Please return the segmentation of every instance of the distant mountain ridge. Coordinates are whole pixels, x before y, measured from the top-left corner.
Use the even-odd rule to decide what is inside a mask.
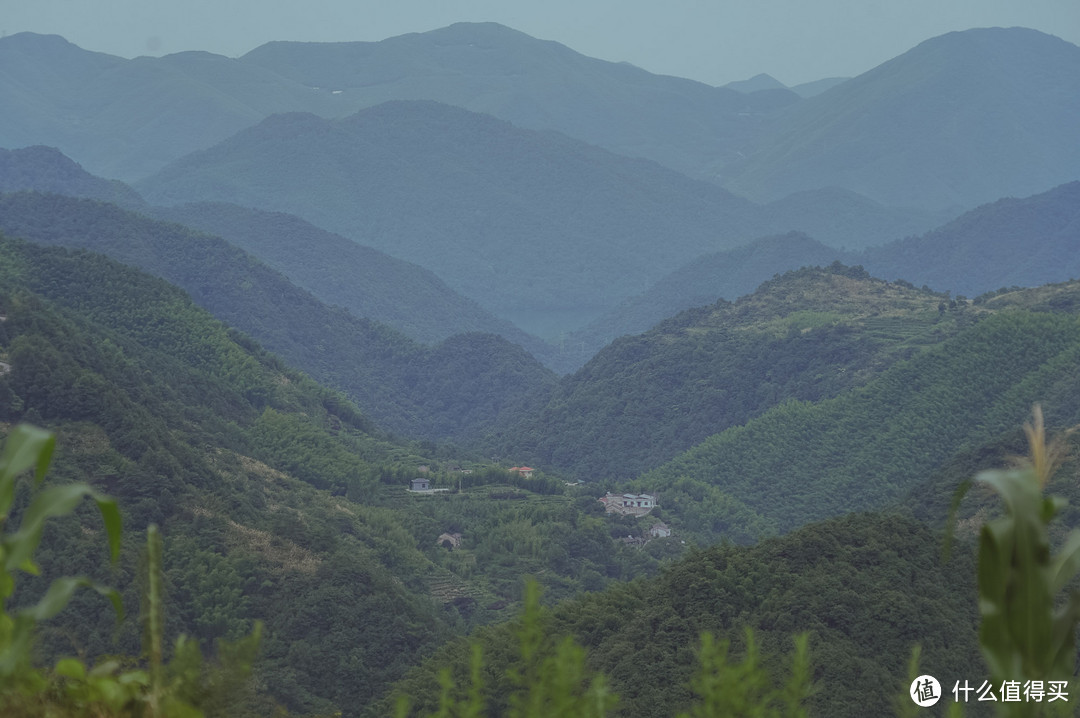
[[[0,193],[14,192],[30,189],[89,198],[112,203],[128,209],[142,209],[146,207],[145,201],[129,186],[119,181],[103,179],[89,173],[55,148],[37,146],[12,150],[0,149]]]
[[[461,23],[442,29],[390,38],[377,43],[269,43],[236,60],[199,51],[130,60],[82,50],[59,37],[23,33],[0,39],[0,92],[13,102],[0,122],[0,146],[17,147],[38,144],[55,145],[97,174],[133,181],[186,154],[212,145],[276,112],[305,111],[336,118],[393,99],[433,99],[500,116],[524,127],[558,130],[622,153],[648,157],[699,177],[728,162],[777,110],[800,98],[787,90],[749,95],[684,79],[652,74],[631,65],[591,59],[555,42],[539,40],[496,23]]]
[[[1077,178],[1079,144],[1072,120],[1078,113],[1080,48],[1052,36],[1024,28],[967,30],[936,37],[853,79],[829,78],[788,90],[775,85],[749,93],[650,73],[625,63],[604,62],[493,23],[463,23],[370,43],[268,43],[235,60],[197,51],[129,60],[84,51],[58,37],[25,33],[0,39],[0,91],[10,104],[0,122],[0,145],[11,148],[38,144],[55,145],[97,174],[134,181],[193,151],[209,147],[275,113],[302,111],[333,119],[391,100],[433,100],[500,117],[524,128],[554,130],[621,154],[647,158],[688,175],[718,183],[761,202],[799,191],[839,185],[889,206],[964,209],[1008,195],[1027,195]]]
[[[486,115],[428,101],[393,101],[336,121],[309,114],[276,115],[212,148],[185,157],[136,185],[146,198],[160,204],[221,200],[267,210],[282,210],[436,272],[450,286],[524,329],[547,336],[584,323],[697,255],[802,226],[837,243],[856,237],[887,238],[891,228],[933,227],[932,214],[898,212],[850,194],[820,191],[817,202],[786,201],[763,207],[740,198],[710,183],[697,181],[649,161],[627,158],[556,133],[525,130]],[[553,317],[554,331],[530,326],[530,316]]]
[[[732,166],[723,185],[741,194],[766,202],[801,190],[838,185],[888,205],[932,208],[971,207],[1003,197],[1031,195],[1080,177],[1080,48],[1059,38],[1024,28],[991,28],[949,33],[926,41],[898,57],[792,107],[760,137],[757,147],[739,166]]]
[[[99,179],[53,148],[33,147],[12,151],[0,150],[0,192],[34,191],[101,200],[146,215],[175,222],[219,236],[259,258],[325,302],[346,308],[355,316],[389,324],[414,339],[430,344],[460,333],[494,332],[521,346],[550,365],[561,366],[558,349],[485,312],[479,306],[451,290],[431,272],[313,226],[294,216],[217,203],[166,208],[149,206],[132,188],[118,181]]]
[[[340,99],[359,95],[365,107],[396,99],[429,99],[496,116],[528,129],[551,129],[624,155],[647,158],[695,177],[709,177],[729,162],[777,111],[800,98],[786,89],[746,94],[685,79],[653,74],[629,64],[608,62],[584,56],[556,42],[537,39],[496,23],[460,23],[423,33],[412,33],[375,42],[312,43],[270,42],[248,53],[240,59],[309,85],[341,91]]]
[[[758,207],[715,186],[693,180],[651,162],[626,158],[557,134],[520,129],[503,120],[428,101],[388,102],[340,120],[325,120],[310,114],[276,115],[214,147],[184,158],[136,186],[150,202],[168,204],[216,199],[259,208],[282,210],[437,272],[449,285],[505,318],[534,310],[593,312],[675,265],[709,247],[731,246],[754,236]]]
[[[590,355],[617,335],[642,332],[676,312],[722,299],[735,300],[775,274],[805,266],[826,265],[836,261],[851,265],[862,265],[876,276],[972,297],[1008,286],[1031,287],[1080,277],[1080,182],[1072,182],[1031,197],[1002,199],[972,210],[930,232],[855,252],[832,248],[801,232],[759,239],[736,249],[704,255],[664,277],[642,294],[624,301],[621,305],[567,338],[568,347],[579,347],[583,355]]]
[[[476,332],[496,332],[534,354],[550,359],[554,348],[505,321],[501,321],[450,288],[430,271],[318,228],[294,216],[278,212],[266,212],[223,203],[201,203],[148,209],[147,214],[217,235],[254,255],[327,303],[344,307],[355,315],[388,324],[419,341],[432,344],[457,334]]]
[[[553,384],[556,377],[523,349],[491,334],[458,335],[431,347],[422,346],[386,326],[327,305],[254,258],[221,239],[90,200],[35,193],[0,194],[0,228],[9,235],[40,244],[91,249],[159,276],[186,290],[195,302],[323,383],[343,392],[384,429],[415,437],[447,439],[480,430],[498,421],[500,414],[528,404],[533,393]]]

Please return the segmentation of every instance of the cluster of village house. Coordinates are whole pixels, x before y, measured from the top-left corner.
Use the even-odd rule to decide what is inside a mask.
[[[607,513],[640,517],[649,514],[658,504],[658,496],[650,494],[614,494],[609,492],[598,499],[604,506]],[[645,537],[639,538],[628,537],[623,540],[642,544],[653,538],[671,537],[672,531],[663,521],[656,521],[645,533]],[[410,492],[431,493],[438,491],[444,491],[448,489],[432,489],[430,479],[418,478],[411,481]],[[461,543],[461,533],[444,533],[438,537],[437,544],[452,548],[458,548]],[[527,467],[514,467],[509,469],[529,478],[535,470]]]

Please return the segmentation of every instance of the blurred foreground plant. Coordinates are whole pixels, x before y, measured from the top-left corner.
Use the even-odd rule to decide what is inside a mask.
[[[9,613],[6,604],[14,592],[16,569],[37,575],[39,571],[32,559],[47,519],[72,513],[85,496],[95,500],[102,514],[113,561],[120,555],[121,519],[116,503],[83,484],[68,484],[37,491],[23,513],[18,531],[8,533],[6,523],[16,496],[16,478],[28,469],[35,468],[35,488],[42,482],[55,446],[55,437],[47,431],[21,424],[10,432],[0,457],[0,715],[9,718],[37,716],[94,717],[198,718],[208,714],[225,716],[238,715],[238,690],[249,673],[259,641],[261,627],[258,623],[251,635],[233,644],[218,644],[220,667],[206,667],[196,643],[180,636],[167,666],[162,659],[164,612],[161,590],[161,539],[156,527],[147,529],[147,588],[143,597],[144,642],[149,671],[131,667],[132,659],[107,659],[92,667],[73,657],[60,660],[50,672],[32,666],[31,655],[36,623],[59,614],[78,587],[87,586],[110,598],[120,619],[123,610],[118,592],[84,578],[57,578],[36,605]]]
[[[978,598],[981,617],[980,640],[982,653],[995,686],[1000,687],[1007,681],[1040,687],[1045,697],[1038,701],[1023,696],[1023,700],[997,703],[998,715],[1012,717],[1073,715],[1072,705],[1077,699],[1075,636],[1080,615],[1080,593],[1074,589],[1063,595],[1063,590],[1072,583],[1080,570],[1080,530],[1070,531],[1056,554],[1051,551],[1050,526],[1067,502],[1060,497],[1043,495],[1050,478],[1065,456],[1065,441],[1071,430],[1048,444],[1041,408],[1035,405],[1032,422],[1024,427],[1029,443],[1029,456],[1020,460],[1018,468],[980,472],[974,481],[992,488],[1003,500],[1006,515],[983,524],[979,539],[978,568]],[[1049,701],[1051,681],[1066,687],[1069,700]],[[970,482],[959,489],[954,507],[970,487]]]
[[[517,632],[520,662],[506,671],[512,690],[505,715],[511,718],[602,718],[613,714],[619,698],[609,689],[606,677],[586,668],[586,651],[570,635],[553,643],[548,635],[539,601],[540,589],[534,580],[526,584],[524,608]],[[698,670],[690,685],[699,698],[687,713],[680,713],[678,718],[807,718],[805,703],[813,691],[808,656],[808,637],[804,634],[796,638],[790,678],[781,688],[773,688],[772,675],[761,665],[752,630],[747,629],[747,654],[740,663],[730,661],[727,641],[717,641],[708,633],[702,634]],[[479,718],[501,714],[489,711],[490,701],[485,697],[482,679],[484,665],[481,647],[475,641],[471,647],[470,685],[464,689],[456,685],[448,667],[440,672],[441,691],[438,710],[433,713],[411,713],[408,696],[399,697],[396,718],[419,714],[431,718]]]

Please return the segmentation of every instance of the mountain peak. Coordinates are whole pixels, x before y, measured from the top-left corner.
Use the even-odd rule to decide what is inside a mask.
[[[761,73],[745,80],[729,82],[724,87],[744,93],[748,93],[766,90],[788,89],[785,85],[766,73]]]

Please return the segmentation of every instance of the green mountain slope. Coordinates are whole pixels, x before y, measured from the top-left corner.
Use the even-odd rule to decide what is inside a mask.
[[[737,499],[784,532],[824,517],[887,505],[901,499],[956,454],[984,444],[1020,423],[1037,400],[1054,409],[1076,406],[1075,377],[1080,369],[1080,327],[1076,315],[1035,312],[1014,309],[989,316],[962,333],[886,370],[872,381],[835,398],[813,403],[789,401],[742,425],[710,437],[696,447],[641,477],[641,483],[663,493],[666,488],[704,485]]]
[[[1075,118],[1080,112],[1080,94],[1066,89],[1080,86],[1080,48],[1058,38],[1025,28],[992,28],[954,32],[928,40],[900,56],[795,106],[767,131],[741,168],[731,168],[725,187],[760,200],[775,199],[797,191],[837,185],[888,205],[934,208],[970,207],[1006,196],[1026,196],[1077,179],[1080,154]]]
[[[893,515],[857,514],[804,527],[795,533],[750,547],[726,545],[691,552],[655,579],[617,586],[562,604],[546,617],[543,626],[553,645],[561,635],[573,635],[587,650],[588,667],[603,672],[620,700],[613,714],[625,718],[675,716],[694,701],[689,686],[702,630],[731,641],[734,661],[745,653],[744,628],[752,628],[769,672],[784,677],[789,669],[777,657],[790,654],[793,634],[808,631],[816,694],[811,698],[810,715],[852,717],[892,713],[891,706],[907,692],[906,665],[914,644],[922,645],[921,668],[950,686],[956,680],[985,674],[978,653],[974,558],[968,546],[961,546],[947,566],[940,563],[940,538],[915,520]],[[435,673],[438,666],[452,665],[459,684],[468,684],[468,650],[462,641],[442,649],[397,688],[433,710],[438,700]],[[500,661],[499,668],[512,667],[517,646],[508,625],[500,630],[481,632],[477,639],[489,661]],[[497,714],[512,686],[501,669],[484,674],[487,705]]]
[[[104,571],[96,530],[79,531],[77,523],[49,536],[39,559],[49,575],[86,573],[101,565],[100,578],[126,590],[128,605],[139,605],[131,579],[137,561],[140,530],[151,521],[163,526],[170,602],[170,633],[186,632],[205,643],[246,633],[256,617],[268,624],[260,677],[274,698],[303,712],[363,704],[440,638],[450,635],[449,621],[424,595],[426,574],[434,570],[393,515],[312,489],[312,485],[362,495],[377,488],[382,465],[409,458],[411,450],[379,439],[352,405],[287,367],[205,313],[171,285],[100,257],[2,240],[0,349],[8,369],[0,379],[2,422],[34,421],[58,428],[61,438],[54,469],[56,479],[82,479],[118,497],[130,542],[119,574]],[[49,653],[82,650],[94,655],[114,651],[111,613],[85,595],[51,628],[41,649]],[[137,654],[138,621],[132,617],[120,628],[120,649]]]
[[[498,337],[476,335],[425,348],[388,327],[356,317],[339,308],[328,307],[262,263],[220,239],[92,201],[31,193],[0,196],[0,227],[11,234],[40,243],[89,248],[162,276],[188,291],[199,304],[325,384],[343,390],[385,429],[432,438],[450,438],[497,422],[500,411],[553,383],[555,377],[523,350]],[[482,359],[471,363],[457,361],[459,355]]]
[[[948,312],[940,309],[944,296],[871,278],[864,270],[836,265],[827,269],[803,269],[770,281],[733,304],[724,302],[685,311],[640,335],[618,338],[575,374],[564,377],[545,405],[512,424],[500,426],[493,438],[505,450],[545,466],[559,466],[584,479],[630,478],[656,466],[721,430],[740,424],[790,399],[816,402],[868,381],[895,362],[957,333],[983,310],[974,308]],[[787,237],[777,243],[810,242],[807,238]]]
[[[357,715],[439,642],[515,609],[524,572],[538,574],[555,598],[656,571],[658,559],[611,539],[612,527],[592,495],[572,495],[560,479],[526,478],[457,454],[452,448],[406,444],[385,438],[342,396],[322,388],[207,314],[174,286],[99,255],[0,238],[0,433],[17,420],[47,425],[61,436],[52,474],[56,480],[84,480],[118,498],[129,541],[118,573],[104,569],[97,526],[82,514],[48,535],[38,558],[47,575],[26,581],[30,597],[56,575],[90,573],[124,590],[128,606],[138,605],[136,571],[141,531],[150,521],[163,526],[170,635],[185,632],[207,645],[219,638],[238,638],[260,619],[267,627],[256,678],[262,694],[297,711]],[[80,595],[67,613],[45,627],[42,654],[138,652],[139,625],[135,615],[120,626],[117,645],[111,615],[93,595]],[[404,490],[423,463],[435,485],[461,492],[413,495]],[[442,533],[456,533],[463,542],[451,551],[441,545]],[[266,700],[249,706],[248,716],[274,713]],[[466,347],[457,346],[450,355],[470,362]]]
[[[564,350],[568,352],[576,350],[585,361],[616,338],[625,335],[642,333],[664,320],[688,309],[714,303],[719,299],[731,301],[752,293],[764,282],[774,276],[800,267],[828,265],[845,255],[800,232],[794,232],[783,235],[760,238],[735,249],[704,255],[665,276],[644,292],[623,301],[620,305],[583,328],[570,334],[564,342]]]

